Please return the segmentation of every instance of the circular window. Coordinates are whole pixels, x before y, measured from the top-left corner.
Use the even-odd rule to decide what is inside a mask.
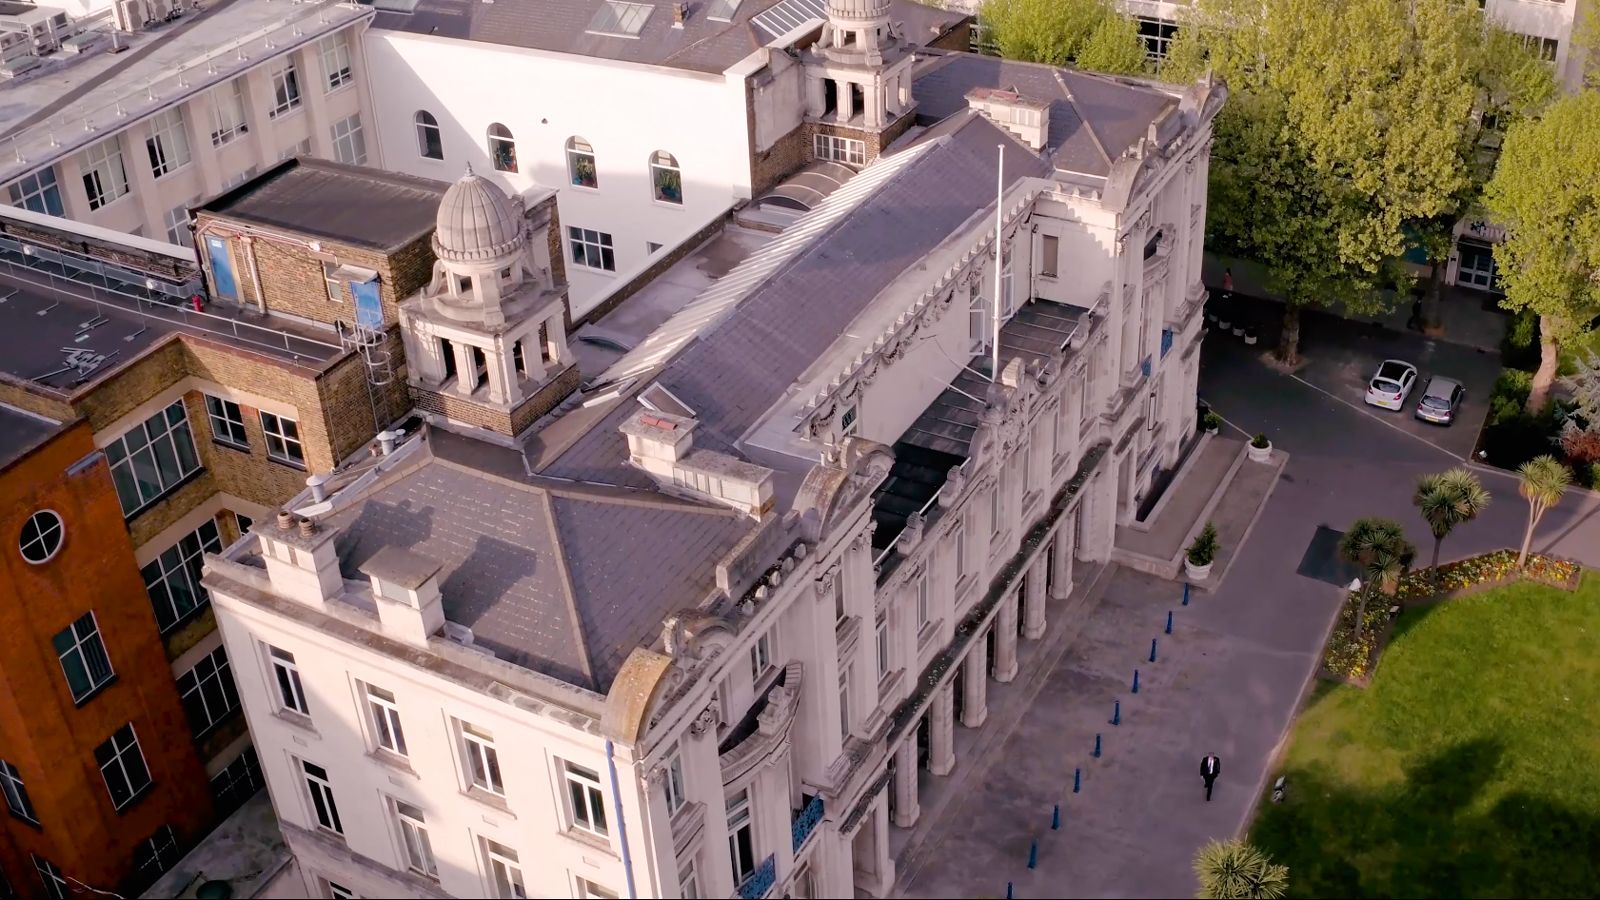
[[[20,551],[27,561],[34,564],[41,564],[52,558],[60,549],[64,535],[64,527],[61,519],[54,511],[42,510],[33,514],[23,525],[19,541]]]

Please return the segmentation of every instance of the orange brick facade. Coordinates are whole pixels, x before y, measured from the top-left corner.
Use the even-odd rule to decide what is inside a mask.
[[[81,420],[0,472],[0,495],[8,499],[0,511],[0,656],[0,754],[20,775],[39,824],[6,813],[0,833],[0,868],[19,896],[38,896],[43,890],[32,855],[50,861],[68,877],[100,891],[126,892],[143,886],[133,870],[136,848],[164,826],[171,826],[181,849],[200,837],[213,820],[213,800],[152,614],[106,462],[95,451],[90,426]],[[55,635],[92,610],[114,674],[112,681],[75,704],[52,640]],[[152,780],[149,788],[120,811],[114,809],[95,756],[96,747],[131,722]],[[60,552],[43,564],[30,564],[19,553],[18,537],[28,517],[42,508],[56,512],[65,526]]]

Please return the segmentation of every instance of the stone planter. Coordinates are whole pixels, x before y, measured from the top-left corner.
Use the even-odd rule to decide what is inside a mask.
[[[1209,576],[1215,561],[1202,565],[1196,565],[1191,562],[1189,558],[1185,555],[1184,562],[1184,566],[1186,577],[1192,582],[1205,581]]]
[[[1253,329],[1246,329],[1243,336],[1244,343],[1247,345],[1255,345],[1258,341],[1258,337],[1256,333]]]
[[[1266,447],[1258,447],[1253,444],[1247,444],[1247,451],[1250,460],[1257,462],[1264,463],[1269,462],[1272,446],[1269,440]]]
[[[1232,325],[1231,330],[1233,336],[1242,338],[1245,333],[1244,327],[1239,325]]]

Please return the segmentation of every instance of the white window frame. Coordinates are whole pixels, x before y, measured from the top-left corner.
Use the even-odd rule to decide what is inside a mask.
[[[409,755],[397,702],[393,693],[368,683],[364,690],[373,734],[375,748],[405,759]]]
[[[771,630],[762,634],[752,646],[750,652],[752,683],[758,683],[772,668],[772,651]]]
[[[209,604],[209,593],[201,583],[201,570],[205,552],[221,553],[223,547],[219,530],[214,519],[207,519],[197,528],[177,541],[140,569],[160,631],[165,634],[180,626]],[[193,604],[181,609],[179,603],[186,596]]]
[[[164,215],[167,241],[172,244],[189,248],[194,247],[194,236],[188,226],[189,222],[189,206],[187,203],[166,211]]]
[[[695,860],[690,858],[679,870],[680,897],[684,900],[700,900],[700,893]]]
[[[269,78],[273,94],[273,105],[268,114],[270,118],[277,118],[299,108],[303,102],[303,96],[299,82],[299,72],[292,55],[284,58],[270,73]]]
[[[336,798],[326,768],[304,759],[299,759],[301,773],[306,790],[306,798],[311,819],[319,830],[343,836],[342,820],[338,812]]]
[[[853,732],[853,722],[851,706],[851,687],[852,665],[846,665],[841,670],[839,678],[840,719],[841,729],[841,740],[849,739]]]
[[[927,625],[932,621],[931,610],[931,593],[928,573],[924,572],[918,577],[916,589],[916,601],[917,619],[919,630]]]
[[[891,649],[889,637],[888,621],[886,616],[879,616],[876,625],[876,659],[878,674],[880,682],[887,676],[891,669]]]
[[[329,897],[333,900],[360,900],[359,895],[349,888],[343,885],[327,879],[322,879],[326,887]]]
[[[231,448],[248,451],[250,445],[244,423],[242,410],[237,402],[205,393],[203,398],[207,413],[213,440]]]
[[[674,746],[664,767],[663,786],[667,810],[669,817],[674,815],[686,804],[687,800],[680,748]]]
[[[280,154],[279,161],[283,161],[300,156],[309,156],[312,152],[312,142],[310,137],[307,137],[293,145],[284,149]]]
[[[214,89],[210,98],[212,107],[212,123],[211,142],[214,147],[224,146],[249,131],[244,96],[241,85],[242,77],[238,77]]]
[[[616,271],[615,258],[615,247],[612,234],[576,226],[568,226],[567,245],[574,265],[591,270],[612,272]],[[599,264],[593,266],[590,262],[591,258]]]
[[[859,405],[852,404],[842,412],[840,418],[840,432],[842,436],[854,435],[859,433],[860,426]]]
[[[59,514],[53,510],[43,509],[31,514],[24,524],[19,535],[18,548],[25,561],[32,565],[42,565],[55,557],[60,551],[64,543],[64,524]]]
[[[265,411],[259,409],[258,414],[266,445],[267,455],[270,460],[304,470],[306,466],[303,443],[298,427],[298,420]]]
[[[501,122],[493,122],[486,131],[486,145],[492,168],[496,171],[512,173],[519,173],[519,163],[515,134]]]
[[[484,837],[484,854],[494,896],[503,900],[524,900],[529,896],[518,853],[513,849],[490,839]]]
[[[753,801],[749,787],[739,791],[726,801],[730,863],[736,888],[757,869],[753,822]],[[738,836],[741,830],[747,831],[750,854],[746,865],[741,865]]]
[[[153,783],[153,778],[143,754],[134,726],[130,721],[115,731],[96,748],[95,757],[108,793],[116,810],[120,811],[141,798]],[[127,761],[130,750],[136,756],[143,771],[143,783],[136,787]],[[111,775],[113,771],[117,772],[128,791],[127,796],[119,803],[113,790]],[[100,749],[108,744],[111,748],[111,757],[107,760],[100,760]],[[127,734],[127,742],[119,740],[125,730]]]
[[[330,127],[334,158],[339,162],[351,165],[365,165],[368,158],[362,123],[358,112],[333,123]]]
[[[46,166],[12,183],[8,189],[13,205],[46,215],[64,216],[64,208],[60,185],[54,166]]]
[[[274,685],[278,711],[306,717],[311,716],[300,673],[293,653],[271,645],[265,645]]]
[[[412,115],[417,141],[419,158],[442,162],[445,158],[443,149],[442,130],[436,117],[430,111],[419,109]],[[428,151],[437,150],[436,154]]]
[[[492,733],[462,721],[460,727],[463,750],[464,772],[469,789],[476,789],[501,797],[505,796],[503,773],[498,761],[498,754]]]
[[[1051,234],[1041,234],[1039,277],[1047,279],[1054,279],[1058,277],[1059,268],[1060,242],[1059,236]]]
[[[579,136],[570,137],[565,145],[567,166],[568,185],[586,190],[599,190],[597,157],[591,143]],[[580,160],[587,160],[592,174],[592,184],[586,184],[580,180],[578,167]]]
[[[163,824],[154,834],[140,842],[135,851],[135,859],[138,860],[140,853],[148,849],[149,859],[147,864],[139,867],[144,873],[153,878],[158,877],[172,867],[181,857],[178,851],[176,833],[170,824]]]
[[[953,543],[955,559],[955,573],[958,580],[967,574],[968,554],[965,519],[958,521],[954,529],[955,539]]]
[[[0,759],[0,790],[4,796],[7,807],[12,815],[34,824],[38,824],[37,815],[26,789],[25,782],[17,768],[9,761]]]
[[[225,646],[220,645],[197,661],[195,665],[178,677],[177,682],[180,697],[193,720],[193,713],[188,702],[191,695],[196,695],[204,710],[205,722],[191,721],[197,737],[208,733],[240,708],[241,704]],[[212,710],[212,700],[208,700],[208,694],[213,694],[218,707]],[[184,678],[191,679],[191,684],[185,685]]]
[[[401,860],[411,872],[436,880],[439,876],[437,859],[432,848],[424,812],[420,807],[392,797],[391,810],[394,817],[400,840]]]
[[[185,118],[181,107],[174,107],[153,117],[149,124],[149,135],[144,140],[153,176],[158,179],[186,166],[192,160],[192,155]]]
[[[564,783],[570,829],[582,831],[600,837],[609,837],[609,821],[605,804],[605,794],[597,772],[569,761],[562,761],[561,768]]]
[[[30,854],[36,872],[45,891],[45,896],[62,900],[73,896],[70,886],[61,870],[48,860],[35,854]]]
[[[91,609],[54,636],[52,642],[63,634],[70,634],[71,645],[65,649],[55,646],[60,664],[75,703],[80,704],[93,695],[114,678],[115,674],[93,611]],[[78,665],[89,683],[87,688],[80,693],[72,689],[72,681],[68,663],[68,656],[75,657]],[[99,660],[104,666],[104,671],[98,678],[90,662],[93,651],[85,651],[91,643],[96,646]]]
[[[113,440],[104,448],[126,519],[131,518],[156,503],[194,474],[204,469],[195,445],[183,399],[179,398]],[[154,493],[147,496],[140,491],[133,457],[149,452],[148,464],[155,470],[159,482]],[[163,443],[178,466],[172,473],[163,472],[159,464],[163,455],[156,451]],[[124,495],[124,489],[131,489],[134,495],[132,506]]]
[[[318,44],[324,76],[324,93],[330,93],[353,81],[353,72],[347,32],[342,31],[325,38]]]
[[[649,170],[651,183],[652,197],[656,202],[676,206],[682,206],[684,202],[682,171],[674,155],[663,151],[657,151],[650,157]],[[674,200],[664,192],[663,177],[669,177],[676,177],[678,197]]]
[[[130,187],[119,136],[113,135],[89,147],[85,152],[81,173],[89,206],[90,211],[101,209],[128,194]]]
[[[864,166],[866,162],[866,148],[865,141],[820,133],[814,136],[814,155],[817,159],[842,163],[848,165]]]

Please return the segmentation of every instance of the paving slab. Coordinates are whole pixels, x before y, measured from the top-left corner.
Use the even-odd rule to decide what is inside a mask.
[[[1162,500],[1145,527],[1126,525],[1117,527],[1115,542],[1117,546],[1130,552],[1161,559],[1170,559],[1182,547],[1216,491],[1224,483],[1246,442],[1238,437],[1219,434],[1211,437],[1192,460],[1188,462],[1168,489],[1170,496]]]

